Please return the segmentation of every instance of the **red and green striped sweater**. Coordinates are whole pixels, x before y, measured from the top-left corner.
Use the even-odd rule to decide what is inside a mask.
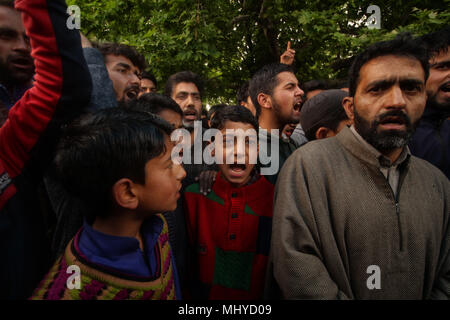
[[[252,184],[239,188],[234,188],[225,180],[219,172],[211,192],[206,196],[200,194],[198,184],[189,185],[185,193],[185,204],[186,218],[191,248],[195,251],[194,260],[191,264],[190,269],[192,282],[188,293],[194,298],[207,299],[258,299],[262,297],[266,269],[270,245],[272,220],[274,186],[261,176]]]

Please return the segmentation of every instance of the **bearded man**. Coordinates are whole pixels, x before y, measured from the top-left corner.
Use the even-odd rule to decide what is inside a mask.
[[[430,74],[426,84],[426,90],[428,97],[425,110],[418,127],[409,145],[412,154],[428,161],[443,171],[447,178],[450,178],[450,27],[446,28],[430,34],[425,35],[421,39],[427,47],[429,52]]]
[[[304,92],[299,86],[299,82],[291,66],[281,63],[273,63],[264,66],[254,74],[249,83],[249,92],[251,100],[256,110],[256,116],[260,127],[259,138],[260,151],[264,154],[269,154],[273,144],[278,144],[278,154],[270,154],[271,159],[269,163],[259,163],[260,167],[269,167],[274,174],[265,174],[266,179],[273,184],[275,184],[280,170],[288,157],[295,151],[298,146],[290,142],[286,142],[280,139],[282,131],[286,124],[294,124],[299,122],[300,118],[300,111],[303,101]]]
[[[374,44],[357,56],[350,71],[350,96],[343,102],[347,115],[355,124],[350,128],[345,128],[335,137],[311,142],[299,149],[288,159],[279,175],[275,194],[273,227],[267,292],[271,298],[280,297],[288,299],[443,299],[450,298],[450,234],[449,225],[450,203],[450,183],[443,173],[431,164],[410,154],[407,144],[424,110],[426,102],[425,85],[429,72],[426,50],[406,33],[393,40]]]

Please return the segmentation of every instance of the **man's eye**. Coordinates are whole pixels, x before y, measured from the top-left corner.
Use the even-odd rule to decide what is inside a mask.
[[[2,39],[9,40],[13,39],[18,35],[13,32],[4,32],[0,33],[0,38]]]
[[[402,89],[406,91],[413,92],[415,92],[420,91],[421,87],[419,85],[411,84],[406,84],[408,85],[404,85]]]
[[[434,69],[442,71],[448,70],[450,67],[449,65],[443,64],[442,65],[438,65],[434,67]]]
[[[376,86],[377,87],[373,87],[369,89],[369,92],[376,92],[374,93],[382,91],[382,87]]]

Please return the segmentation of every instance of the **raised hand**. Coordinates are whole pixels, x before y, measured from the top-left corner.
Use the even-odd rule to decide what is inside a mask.
[[[284,64],[291,65],[293,64],[295,57],[295,50],[293,49],[291,49],[291,43],[289,40],[286,51],[280,56],[280,62]]]

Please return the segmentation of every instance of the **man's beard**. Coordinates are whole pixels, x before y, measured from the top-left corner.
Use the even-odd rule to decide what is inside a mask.
[[[280,124],[281,124],[281,131],[282,129],[287,124],[291,124],[300,122],[299,121],[299,119],[296,119],[291,116],[286,116],[282,115],[280,106],[273,98],[273,101],[272,106],[274,110],[275,116]]]
[[[378,116],[371,122],[368,121],[358,114],[355,107],[354,112],[354,123],[356,131],[371,145],[380,152],[389,151],[403,147],[408,144],[414,132],[418,122],[412,123],[408,115],[400,110],[394,110],[388,111]],[[387,117],[395,117],[401,118],[404,121],[405,129],[404,131],[396,130],[384,130],[378,133],[377,129],[380,124]]]
[[[448,112],[446,113],[450,112],[450,101],[446,101],[443,103],[439,103],[437,100],[437,94],[439,93],[435,93],[434,95],[428,97],[427,99],[427,103],[426,108],[430,108],[437,109],[444,111],[447,110]]]
[[[6,61],[0,60],[0,80],[3,84],[13,86],[26,84],[30,82],[34,74],[34,64],[31,64],[29,69],[18,70],[12,67],[11,62],[10,64],[11,57],[7,57]]]

